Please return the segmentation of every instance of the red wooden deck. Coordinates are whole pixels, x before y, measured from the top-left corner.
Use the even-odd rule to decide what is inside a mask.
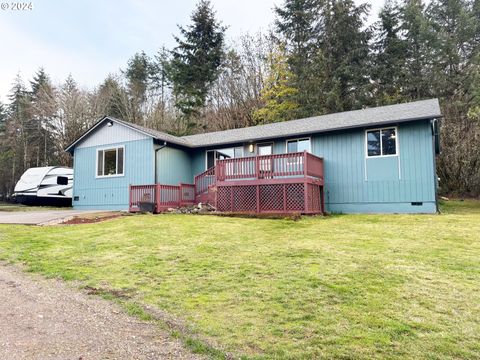
[[[130,211],[138,211],[138,202],[155,199],[155,210],[159,212],[168,208],[201,202],[213,205],[218,211],[227,212],[260,213],[290,213],[319,214],[324,212],[324,174],[323,159],[309,153],[305,152],[259,156],[219,160],[215,166],[196,176],[194,185],[182,184],[178,186],[156,185],[130,186]]]
[[[154,212],[158,213],[166,210],[169,208],[175,208],[194,204],[195,200],[195,187],[191,184],[180,184],[177,186],[156,184],[154,185],[131,185],[129,188],[129,212],[136,212],[140,211],[140,202],[155,203]]]

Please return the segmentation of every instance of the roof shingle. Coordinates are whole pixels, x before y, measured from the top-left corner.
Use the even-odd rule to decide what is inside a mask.
[[[108,119],[121,123],[126,126],[137,130],[158,140],[164,141],[188,148],[202,147],[255,141],[268,139],[297,136],[337,130],[375,126],[442,117],[438,99],[420,101],[363,109],[282,122],[228,130],[179,137],[108,116],[103,117],[92,127],[66,148],[66,151],[72,151],[76,144],[92,131],[102,122]]]
[[[405,122],[423,119],[442,117],[438,99],[431,99],[420,101],[344,112],[288,121],[236,129],[193,135],[181,137],[191,146],[194,147],[217,145],[240,142],[246,142],[272,138],[296,136],[351,128],[366,127],[387,124]]]

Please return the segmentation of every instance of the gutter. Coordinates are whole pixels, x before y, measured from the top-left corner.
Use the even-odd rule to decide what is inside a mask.
[[[161,150],[167,146],[167,142],[165,140],[163,144],[157,149],[155,149],[154,160],[154,184],[157,184],[157,152]]]

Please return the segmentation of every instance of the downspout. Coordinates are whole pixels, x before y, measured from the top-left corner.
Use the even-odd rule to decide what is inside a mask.
[[[436,149],[436,132],[440,132],[439,123],[439,119],[431,119],[432,141],[433,160],[434,180],[435,202],[436,210],[436,214],[440,213],[439,203],[438,198],[438,189],[439,183],[437,171],[436,166],[436,158],[437,154]]]
[[[154,183],[157,184],[157,155],[158,151],[166,147],[168,142],[164,141],[164,144],[157,149],[155,150],[154,161]]]

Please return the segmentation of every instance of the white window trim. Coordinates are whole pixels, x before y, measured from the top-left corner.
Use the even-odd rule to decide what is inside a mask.
[[[311,137],[303,137],[299,138],[287,139],[285,142],[285,152],[287,155],[288,151],[288,143],[294,141],[309,140],[309,147],[307,151],[307,152],[311,153],[311,149],[312,145]]]
[[[96,178],[108,178],[121,177],[125,176],[125,147],[124,145],[120,145],[118,146],[113,146],[98,148],[97,147],[96,151],[95,172]],[[98,155],[99,151],[103,151],[103,167],[102,171],[104,174],[105,162],[105,151],[112,150],[116,150],[116,166],[118,166],[118,149],[121,149],[119,148],[123,149],[123,173],[121,174],[109,175],[98,175]]]
[[[398,157],[399,155],[399,138],[398,127],[396,126],[392,126],[388,127],[378,128],[369,129],[365,130],[365,157],[369,159],[371,158]],[[381,134],[383,130],[388,130],[390,129],[394,129],[396,138],[395,139],[395,149],[396,153],[394,154],[383,155],[383,149],[382,138]],[[380,131],[380,155],[369,155],[368,152],[368,132],[372,132],[373,131]]]
[[[291,142],[295,141],[308,140],[309,142],[309,147],[307,151],[309,153],[311,153],[311,149],[312,145],[311,137],[300,137],[302,138],[287,139],[285,142],[285,154],[292,154],[288,152],[288,143]],[[296,165],[300,163],[300,159],[298,158],[288,158],[286,159],[287,165]],[[299,151],[295,152],[298,153],[298,152]]]

